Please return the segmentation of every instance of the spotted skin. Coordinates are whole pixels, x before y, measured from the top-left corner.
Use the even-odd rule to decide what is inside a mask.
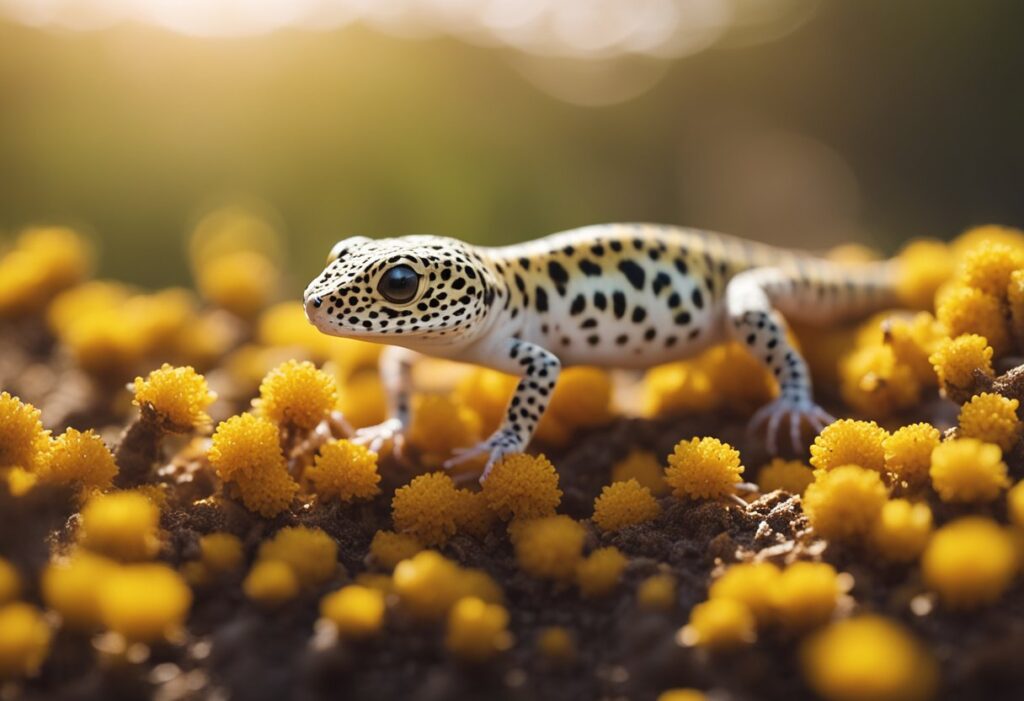
[[[476,247],[451,238],[419,236],[374,240],[359,236],[338,242],[325,269],[305,291],[306,315],[324,333],[390,344],[406,350],[386,353],[381,372],[390,395],[392,418],[381,426],[364,430],[356,437],[376,448],[400,435],[408,421],[410,351],[483,365],[520,377],[500,429],[479,445],[455,457],[450,464],[481,454],[490,456],[485,473],[503,455],[525,449],[549,401],[561,367],[580,364],[639,369],[692,356],[711,345],[733,338],[744,344],[779,380],[780,396],[755,414],[752,424],[766,424],[768,449],[777,451],[777,433],[787,424],[791,441],[798,445],[803,420],[818,428],[831,418],[814,403],[807,364],[786,338],[784,318],[821,324],[864,314],[894,303],[892,264],[845,265],[708,232],[647,224],[613,224],[585,227],[514,246],[494,248]],[[389,301],[388,279],[397,267],[410,267],[418,281],[414,296],[402,302]]]

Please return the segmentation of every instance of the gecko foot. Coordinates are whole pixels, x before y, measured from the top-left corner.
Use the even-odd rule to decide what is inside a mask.
[[[811,400],[796,400],[782,396],[759,409],[750,420],[749,427],[750,432],[756,431],[762,424],[767,426],[765,441],[767,451],[773,455],[778,454],[778,435],[785,419],[788,423],[790,441],[795,452],[802,453],[805,447],[801,440],[801,428],[805,420],[811,425],[816,433],[820,432],[826,425],[834,421],[834,418]]]
[[[474,459],[482,455],[488,455],[488,460],[479,481],[483,483],[493,467],[505,455],[524,451],[524,446],[514,432],[506,430],[498,430],[487,439],[472,447],[456,450],[454,456],[446,461],[443,465],[445,469],[452,469],[458,465]]]
[[[382,448],[389,443],[392,445],[392,452],[396,457],[401,458],[405,444],[404,424],[398,419],[392,418],[376,425],[357,429],[351,439],[353,443],[364,445],[371,451],[379,454]]]

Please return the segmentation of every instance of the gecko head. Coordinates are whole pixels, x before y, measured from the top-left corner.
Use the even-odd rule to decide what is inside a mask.
[[[493,278],[481,256],[469,245],[454,239],[430,236],[412,236],[375,240],[360,236],[343,239],[333,247],[323,272],[310,283],[303,296],[307,318],[321,331],[332,335],[385,342],[404,340],[451,339],[466,335],[479,322],[493,302],[496,291]]]

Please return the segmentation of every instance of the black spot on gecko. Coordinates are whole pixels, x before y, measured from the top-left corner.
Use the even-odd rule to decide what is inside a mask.
[[[702,309],[704,304],[702,292],[699,288],[694,288],[692,295],[692,301],[694,305],[697,309]]]
[[[633,287],[637,290],[642,290],[645,282],[645,271],[636,263],[626,259],[618,264],[618,269],[622,272]]]
[[[612,294],[613,310],[616,318],[621,319],[625,313],[626,305],[626,299],[624,293],[620,291],[618,291]]]
[[[607,306],[607,298],[603,292],[598,291],[594,293],[593,302],[594,306],[599,310],[605,310]]]
[[[670,285],[671,281],[668,275],[663,272],[659,272],[655,277],[653,281],[652,288],[655,294],[658,295],[661,291],[661,290]]]
[[[639,306],[634,309],[632,315],[632,321],[635,323],[641,323],[645,319],[647,314],[645,309]]]
[[[556,283],[556,287],[560,295],[565,295],[565,287],[569,279],[568,273],[562,265],[556,261],[549,261],[548,266],[548,273],[552,280]]]
[[[602,268],[588,259],[581,259],[579,263],[579,267],[584,274],[589,277],[600,276],[602,272]]]
[[[570,307],[570,314],[575,316],[580,314],[585,310],[586,302],[584,295],[578,294],[573,300]]]
[[[546,312],[549,308],[547,292],[541,287],[539,285],[536,289],[535,297],[536,301],[536,309],[540,312]]]

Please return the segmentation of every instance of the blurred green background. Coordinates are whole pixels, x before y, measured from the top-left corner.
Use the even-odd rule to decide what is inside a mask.
[[[70,29],[55,22],[24,23],[24,1],[0,0],[0,232],[39,222],[69,223],[84,228],[102,243],[101,273],[154,286],[188,280],[185,234],[205,209],[225,202],[248,201],[269,214],[285,236],[296,291],[318,270],[332,241],[350,234],[442,233],[481,243],[506,243],[599,221],[640,220],[700,226],[783,244],[816,247],[853,239],[890,250],[911,236],[949,237],[972,223],[1024,224],[1024,44],[1024,3],[992,0],[935,3],[926,0],[780,1],[776,20],[756,23],[759,2],[679,1],[678,8],[729,6],[729,24],[702,45],[674,51],[563,51],[556,40],[537,48],[466,39],[463,32],[443,31],[421,18],[441,7],[448,22],[473,3],[424,1],[408,21],[385,31],[358,20],[330,30],[289,26],[276,31],[187,33],[137,21]],[[630,20],[630,3],[592,0],[612,25]],[[80,12],[87,0],[62,4]],[[61,2],[34,0],[52,10]]]

